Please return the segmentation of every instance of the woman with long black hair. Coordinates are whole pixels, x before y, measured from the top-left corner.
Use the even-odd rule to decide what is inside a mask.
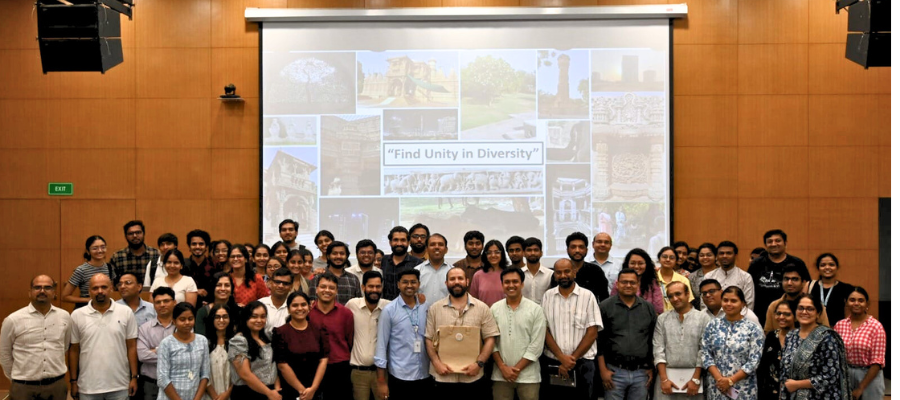
[[[210,400],[229,400],[233,387],[231,379],[231,369],[229,365],[227,352],[229,341],[235,336],[236,320],[235,316],[237,311],[226,304],[213,304],[210,310],[210,316],[206,322],[205,335],[209,344],[210,380],[207,386],[207,394],[203,399]]]
[[[658,315],[664,313],[664,307],[663,296],[657,279],[657,275],[655,271],[655,265],[647,252],[639,248],[635,248],[628,252],[624,259],[622,269],[628,268],[633,269],[639,274],[639,281],[640,281],[637,295],[651,303]],[[609,297],[616,296],[618,293],[617,285],[614,285]]]
[[[237,333],[229,342],[228,359],[232,366],[231,379],[233,386],[232,397],[241,400],[281,400],[280,389],[271,342],[265,332],[267,317],[267,307],[259,301],[254,301],[243,307]]]

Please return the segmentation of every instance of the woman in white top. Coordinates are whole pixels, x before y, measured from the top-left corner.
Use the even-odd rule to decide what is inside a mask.
[[[233,387],[231,379],[231,369],[227,358],[228,342],[235,334],[235,318],[231,318],[238,312],[225,304],[216,304],[211,307],[210,316],[206,322],[206,336],[209,342],[210,362],[210,381],[207,387],[207,395],[204,400],[229,400]]]
[[[167,286],[173,289],[175,293],[175,302],[186,302],[196,306],[198,289],[193,279],[190,277],[182,275],[181,271],[184,264],[184,259],[182,253],[177,249],[171,249],[163,255],[164,267],[167,274],[165,278],[161,280],[159,279],[155,280],[150,290],[151,292],[157,288],[163,286]]]

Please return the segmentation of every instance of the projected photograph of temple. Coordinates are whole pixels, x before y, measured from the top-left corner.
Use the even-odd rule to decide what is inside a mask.
[[[348,114],[356,112],[355,93],[356,70],[354,53],[331,52],[325,53],[265,52],[262,56],[266,70],[263,76],[263,91],[266,113],[270,115],[285,114]]]
[[[665,136],[640,136],[608,134],[594,132],[593,137],[593,177],[594,181],[593,194],[594,201],[664,201],[667,194],[665,183],[668,172],[668,161],[665,156]]]
[[[589,119],[589,98],[590,94],[589,79],[589,55],[587,50],[571,50],[567,51],[553,50],[538,50],[537,88],[538,92],[538,119]]]
[[[264,230],[269,236],[262,238],[266,242],[278,241],[278,223],[285,219],[293,219],[299,223],[298,240],[304,240],[303,243],[311,243],[318,226],[318,217],[316,197],[317,188],[316,165],[316,148],[265,148],[263,152],[263,198],[265,202],[263,220]]]
[[[535,132],[527,128],[536,118],[535,96],[536,84],[536,50],[485,50],[481,51],[460,51],[461,79],[461,92],[462,140],[520,140],[533,138]]]
[[[668,57],[666,52],[649,49],[603,49],[591,51],[591,92],[663,92],[665,88],[665,79],[668,74]]]
[[[384,117],[383,140],[453,140],[458,139],[458,109],[401,109],[399,110],[384,110]]]
[[[545,255],[566,255],[565,237],[574,232],[590,232],[591,222],[591,188],[590,165],[547,165],[547,203],[547,238],[545,248]]]
[[[357,102],[359,107],[383,108],[458,107],[459,84],[458,69],[458,57],[456,52],[443,51],[414,51],[410,52],[357,52]]]
[[[379,195],[381,176],[380,170],[381,162],[381,117],[377,115],[339,115],[339,116],[321,116],[321,196],[330,196]]]

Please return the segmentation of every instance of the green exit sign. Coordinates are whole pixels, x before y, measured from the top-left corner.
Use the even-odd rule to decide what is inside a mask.
[[[74,187],[73,183],[48,183],[48,194],[52,196],[72,196],[73,194]]]

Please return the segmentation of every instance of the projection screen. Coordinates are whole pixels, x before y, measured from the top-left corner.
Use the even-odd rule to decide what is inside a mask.
[[[613,257],[620,257],[631,248],[642,247],[652,254],[671,241],[671,27],[669,18],[566,20],[438,20],[370,21],[363,18],[351,21],[261,23],[261,214],[263,242],[271,244],[279,240],[278,223],[286,217],[300,222],[298,241],[312,249],[314,233],[325,228],[353,248],[358,240],[368,238],[390,253],[386,233],[394,226],[421,223],[449,238],[449,258],[464,257],[464,232],[479,229],[487,239],[505,240],[512,235],[541,238],[545,257],[565,256],[565,237],[576,230],[590,236],[603,231],[613,236]]]

